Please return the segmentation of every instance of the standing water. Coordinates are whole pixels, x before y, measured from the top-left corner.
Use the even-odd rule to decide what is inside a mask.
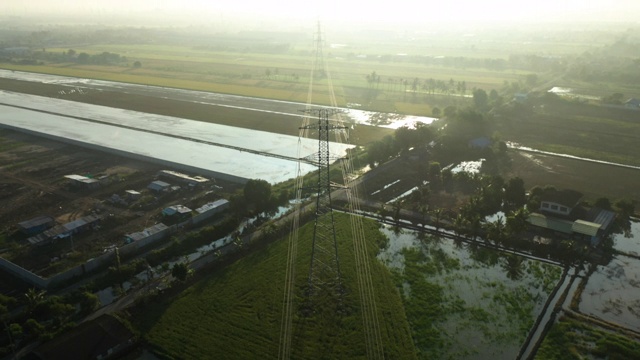
[[[481,359],[494,358],[515,358],[536,318],[541,311],[547,298],[561,277],[562,271],[560,267],[512,255],[505,254],[479,246],[433,237],[420,238],[420,233],[410,231],[394,232],[390,227],[383,227],[382,231],[389,239],[388,247],[377,256],[395,275],[396,285],[401,291],[405,310],[414,336],[414,341],[420,352],[431,358]]]

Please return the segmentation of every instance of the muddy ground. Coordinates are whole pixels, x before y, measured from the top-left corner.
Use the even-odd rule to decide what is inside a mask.
[[[161,209],[169,205],[182,204],[194,209],[225,194],[211,184],[197,190],[189,190],[184,185],[180,190],[162,195],[155,194],[146,188],[149,183],[157,178],[157,172],[163,168],[156,165],[86,149],[9,130],[0,130],[0,223],[0,231],[8,236],[1,245],[2,256],[43,276],[48,276],[99,255],[114,245],[122,245],[125,234],[136,232],[161,221]],[[79,234],[71,239],[62,239],[54,244],[43,246],[32,246],[27,241],[27,236],[18,231],[17,223],[42,215],[52,216],[58,224],[63,224],[91,214],[102,215],[100,229]],[[102,178],[100,187],[94,189],[78,188],[63,176],[72,174]],[[124,198],[125,190],[135,190],[142,193],[141,199],[128,205],[116,204],[108,201],[114,193]],[[224,184],[223,189],[233,191],[238,185]]]

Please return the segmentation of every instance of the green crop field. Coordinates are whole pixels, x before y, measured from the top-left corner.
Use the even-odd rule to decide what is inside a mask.
[[[141,332],[154,351],[163,357],[189,359],[218,358],[223,359],[276,358],[278,354],[287,248],[287,241],[280,240],[262,250],[248,255],[226,268],[210,275],[191,286],[176,298],[158,302],[146,307],[139,322]],[[344,359],[365,358],[366,354],[356,286],[353,248],[348,215],[336,214],[340,261],[346,292],[344,300],[346,313],[324,322],[299,313],[294,317],[293,358],[319,358]],[[386,242],[374,221],[366,221],[365,226],[378,313],[381,327],[385,357],[392,359],[410,359],[416,356],[401,298],[388,270],[375,257],[381,243]],[[299,298],[308,273],[313,225],[309,223],[301,229],[296,272]]]

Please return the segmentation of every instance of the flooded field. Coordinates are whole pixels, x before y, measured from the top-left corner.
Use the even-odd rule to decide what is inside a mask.
[[[5,70],[0,69],[0,78],[27,81],[38,83],[62,85],[70,89],[57,94],[62,98],[74,93],[85,94],[92,91],[114,91],[128,94],[150,96],[191,102],[228,108],[268,113],[302,118],[306,116],[299,111],[306,108],[306,104],[294,102],[242,96],[191,90],[125,83],[101,80],[77,78],[55,75],[31,73]],[[394,129],[404,126],[412,127],[417,123],[429,124],[437,119],[428,117],[376,112],[357,109],[360,104],[349,104],[348,108],[340,108],[343,120],[356,124],[370,125]]]
[[[640,332],[640,260],[638,256],[640,252],[640,222],[634,221],[631,225],[631,231],[628,235],[619,234],[614,236],[614,248],[618,251],[629,255],[618,254],[606,265],[597,266],[595,272],[589,277],[581,298],[579,309],[584,314],[595,316],[606,321]]]
[[[378,258],[392,270],[396,284],[402,293],[405,310],[414,334],[414,341],[424,358],[480,359],[495,358],[515,358],[549,295],[560,279],[562,271],[560,267],[512,255],[503,254],[496,251],[447,239],[426,238],[421,241],[419,233],[405,230],[398,233],[384,226],[381,231],[390,239],[389,246],[379,254]]]

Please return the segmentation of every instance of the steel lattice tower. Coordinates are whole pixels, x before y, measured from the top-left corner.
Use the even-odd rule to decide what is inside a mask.
[[[334,130],[341,131],[346,127],[330,124],[329,117],[339,111],[336,109],[324,108],[322,109],[312,109],[306,111],[318,115],[318,122],[304,127],[304,129],[312,129],[318,131],[318,153],[313,155],[313,161],[318,167],[318,178],[317,185],[313,189],[316,194],[316,202],[315,221],[312,246],[311,260],[308,279],[308,294],[309,298],[332,296],[340,297],[343,291],[339,263],[333,213],[332,214],[331,192],[333,187],[330,180],[329,169],[332,157],[329,151],[329,133]]]
[[[322,37],[321,26],[319,20],[317,26],[317,31],[316,36],[314,40],[316,46],[315,53],[315,62],[313,76],[319,79],[325,78],[327,76],[325,66],[325,62],[323,49],[324,47],[324,42]]]

